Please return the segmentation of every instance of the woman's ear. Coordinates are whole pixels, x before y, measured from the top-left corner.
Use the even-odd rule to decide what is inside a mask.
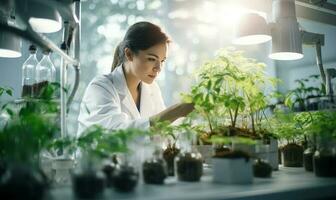
[[[128,62],[129,61],[133,61],[133,53],[129,48],[125,48],[124,50],[125,56]]]

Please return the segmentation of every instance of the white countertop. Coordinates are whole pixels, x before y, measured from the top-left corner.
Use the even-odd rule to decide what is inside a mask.
[[[262,199],[276,199],[311,199],[331,197],[334,196],[336,200],[336,177],[332,178],[322,178],[316,177],[312,172],[307,172],[302,168],[290,168],[280,167],[279,171],[274,171],[272,177],[267,179],[258,178],[254,178],[254,183],[247,185],[233,185],[217,184],[212,182],[211,171],[206,170],[200,182],[191,183],[189,182],[179,182],[173,177],[168,178],[165,185],[148,185],[140,183],[134,191],[130,193],[120,193],[116,192],[112,189],[107,188],[102,199],[127,199],[150,200],[183,199],[183,200],[192,199],[194,200],[199,199]],[[72,187],[64,187],[62,188],[55,188],[50,191],[53,199],[67,200],[65,199],[75,199],[72,193]]]

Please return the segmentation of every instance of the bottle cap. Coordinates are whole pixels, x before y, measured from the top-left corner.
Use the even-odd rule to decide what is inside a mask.
[[[35,45],[30,45],[29,47],[29,51],[32,53],[36,53],[37,49]]]

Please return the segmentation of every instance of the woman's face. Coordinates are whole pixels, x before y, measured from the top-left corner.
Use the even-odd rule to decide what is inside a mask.
[[[133,54],[129,60],[131,64],[131,70],[132,74],[138,78],[140,80],[148,84],[151,84],[158,75],[159,74],[166,59],[167,55],[167,43],[161,43],[156,45],[155,45],[146,50],[140,50],[137,54]]]

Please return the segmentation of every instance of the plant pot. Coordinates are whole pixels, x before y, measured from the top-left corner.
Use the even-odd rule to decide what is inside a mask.
[[[259,141],[256,146],[256,157],[266,161],[270,164],[273,170],[278,170],[279,168],[279,153],[278,143],[277,139],[271,138],[270,140],[264,141]]]
[[[98,173],[92,170],[86,170],[88,171],[74,173],[72,176],[73,188],[74,194],[75,194],[77,198],[84,199],[92,199],[101,197],[103,193],[105,186],[105,177],[103,173],[102,172],[98,172]]]
[[[294,143],[292,143],[285,145],[282,149],[282,162],[285,167],[303,167],[303,150],[302,146],[298,145]]]
[[[143,163],[143,172],[144,182],[148,184],[163,184],[165,179],[167,176],[166,164],[165,163],[162,159],[153,159]]]
[[[175,165],[176,169],[177,176],[179,181],[195,182],[199,181],[203,173],[203,162],[201,154],[197,152],[183,152],[185,153],[180,153],[176,158],[175,162],[176,166]]]
[[[41,170],[35,169],[29,166],[21,165],[16,165],[9,168],[1,178],[0,183],[0,196],[9,199],[30,199],[39,200],[44,199],[48,186],[46,177]]]
[[[54,173],[54,182],[59,185],[70,185],[71,181],[71,174],[74,167],[74,160],[70,158],[61,158],[59,159],[55,159],[52,164],[52,168]]]
[[[107,187],[111,187],[113,184],[113,174],[114,172],[117,168],[117,164],[116,164],[112,162],[108,162],[104,164],[102,168],[102,172],[105,174],[106,180],[106,185]]]
[[[235,151],[243,151],[247,153],[252,156],[255,156],[256,154],[256,145],[254,144],[249,144],[237,143],[233,142],[232,146],[232,150]]]
[[[253,166],[253,171],[254,177],[265,178],[270,178],[272,174],[272,167],[268,162],[260,160],[259,158]]]
[[[195,145],[194,147],[196,148],[198,152],[202,155],[203,161],[205,163],[209,165],[211,164],[211,159],[213,155],[213,145]]]
[[[321,177],[332,177],[336,176],[336,155],[334,154],[330,151],[323,149],[321,150],[316,150],[314,154],[313,159],[314,172],[316,176]]]
[[[212,158],[213,170],[213,181],[218,183],[233,184],[247,184],[252,183],[253,179],[252,164],[251,160],[248,155],[249,154],[238,151],[233,151],[222,155],[219,157],[214,157]]]
[[[308,148],[304,151],[303,156],[303,164],[306,171],[311,171],[312,173],[313,169],[313,163],[314,149],[312,148]]]
[[[168,177],[169,176],[174,176],[175,169],[174,168],[174,161],[175,157],[179,154],[180,150],[173,144],[174,145],[168,145],[168,146],[163,152],[163,157],[166,162],[167,166]]]
[[[138,182],[139,176],[138,172],[136,171],[134,167],[128,164],[123,164],[113,172],[113,185],[116,190],[122,192],[129,192],[133,190],[136,186]]]

